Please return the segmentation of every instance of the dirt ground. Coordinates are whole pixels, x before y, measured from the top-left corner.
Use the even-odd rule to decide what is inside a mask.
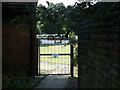
[[[66,88],[78,88],[78,80],[79,79],[70,77],[68,80],[68,83]]]

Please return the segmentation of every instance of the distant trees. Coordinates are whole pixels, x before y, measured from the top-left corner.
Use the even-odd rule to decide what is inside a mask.
[[[40,31],[42,33],[56,34],[60,34],[65,33],[65,29],[66,31],[64,23],[65,15],[65,10],[66,10],[65,6],[61,3],[54,4],[52,3],[47,2],[48,6],[49,7],[46,7],[40,4],[37,8],[37,16],[38,22],[37,27]]]
[[[37,8],[36,14],[37,12],[37,18],[38,22],[37,25],[37,29],[39,29],[40,33],[59,34],[57,35],[62,34],[66,34],[66,38],[67,38],[70,32],[73,31],[76,33],[77,33],[77,25],[78,21],[77,23],[78,18],[79,18],[81,17],[77,16],[79,12],[77,10],[76,12],[76,7],[72,6],[65,7],[63,3],[59,3],[55,4],[47,2],[48,6],[46,7],[40,4]]]
[[[75,3],[75,5],[73,6],[69,6],[65,7],[63,3],[60,3],[54,4],[47,1],[48,2],[46,2],[48,6],[46,7],[40,4],[37,8],[36,12],[37,16],[37,21],[38,21],[37,25],[37,29],[41,32],[40,33],[58,34],[58,35],[61,34],[64,34],[62,33],[66,34],[66,39],[71,31],[76,33],[75,34],[77,33],[79,27],[78,23],[79,24],[78,22],[84,17],[86,16],[81,14],[83,9],[87,6],[91,4],[87,3]]]
[[[85,21],[86,19],[88,23],[89,22],[95,22],[99,20],[103,20],[107,17],[106,16],[110,15],[110,10],[108,9],[111,9],[110,6],[113,6],[113,8],[119,8],[119,4],[115,3],[105,3],[99,2],[94,5],[94,4],[90,2],[86,2],[78,3],[76,2],[73,6],[69,6],[65,7],[63,3],[59,3],[55,4],[47,2],[48,6],[46,7],[40,4],[37,8],[36,12],[37,16],[37,21],[38,21],[37,25],[37,29],[39,29],[40,33],[59,34],[65,34],[65,36],[67,39],[69,34],[69,36],[72,35],[77,34],[79,30],[81,30],[83,22],[87,22]],[[70,33],[74,33],[75,34],[70,34]],[[103,12],[100,12],[101,11]]]

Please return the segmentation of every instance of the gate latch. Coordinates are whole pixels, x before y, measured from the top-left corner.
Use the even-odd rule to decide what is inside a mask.
[[[52,58],[58,58],[58,54],[52,54]]]

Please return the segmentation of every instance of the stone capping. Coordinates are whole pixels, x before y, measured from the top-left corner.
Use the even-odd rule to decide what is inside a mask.
[[[0,0],[2,2],[38,2],[38,0]]]

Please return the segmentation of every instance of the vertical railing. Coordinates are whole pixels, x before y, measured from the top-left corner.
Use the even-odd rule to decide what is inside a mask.
[[[71,43],[70,47],[71,46],[70,48],[71,52],[71,63],[70,67],[71,69],[70,68],[71,72],[71,77],[73,77],[74,73],[73,74],[74,69],[73,62],[73,45]]]
[[[46,66],[46,63],[44,63],[44,60],[46,59],[46,60],[49,60],[47,59],[47,56],[52,56],[52,53],[49,53],[49,50],[48,49],[50,48],[47,48],[47,50],[45,49],[45,50],[43,50],[43,47],[41,47],[44,43],[42,42],[42,45],[40,41],[41,38],[38,36],[38,74],[44,74],[45,73],[45,74],[54,74],[54,73],[51,73],[51,72],[54,72],[52,70],[51,71],[46,68],[47,66]],[[62,67],[65,67],[65,70],[67,70],[67,71],[65,71],[65,73],[60,73],[60,72],[62,72],[64,69],[62,70],[61,69],[58,69],[60,72],[57,71],[59,73],[56,73],[56,74],[59,74],[62,75],[62,74],[67,74],[68,75],[68,74],[71,75],[71,77],[74,77],[74,67],[73,67],[74,64],[73,64],[73,52],[74,50],[73,50],[73,45],[69,43],[69,44],[66,45],[69,45],[70,52],[68,52],[68,48],[66,48],[66,50],[67,52],[63,53],[64,51],[61,53],[61,51],[60,51],[60,54],[59,51],[58,51],[59,56],[65,56],[63,59],[67,60],[68,58],[66,58],[66,56],[69,56],[69,66],[66,65],[66,66],[64,65],[64,66],[60,66],[62,68]],[[45,62],[48,62],[47,64],[49,64],[49,62],[48,61],[45,61]],[[44,51],[45,53],[42,53],[40,51],[42,51],[43,52]],[[51,69],[53,64],[51,63]],[[52,44],[48,44],[48,45],[52,45]],[[41,47],[41,50],[40,50],[40,47]],[[54,49],[57,49],[58,47]],[[58,50],[61,50],[61,49],[58,49]],[[56,50],[53,50],[53,51],[56,51]],[[46,46],[47,44],[45,43]],[[44,68],[45,70],[42,69]],[[43,57],[41,58],[41,56]],[[45,59],[43,60],[43,58]],[[58,62],[60,61],[58,60]],[[43,66],[42,68],[41,66]],[[66,69],[68,67],[68,69]],[[55,62],[57,63],[56,61]],[[58,44],[59,45],[59,43]],[[46,53],[46,52],[48,52]],[[53,53],[54,54],[54,52]],[[44,57],[44,56],[46,56]],[[54,60],[54,58],[53,59]],[[42,59],[40,60],[40,59]],[[44,65],[45,64],[45,66]],[[50,66],[48,65],[48,66]],[[54,70],[54,71],[56,71]],[[68,71],[68,70],[70,70]],[[42,39],[43,40],[43,39]],[[56,45],[57,45],[57,44]],[[62,45],[62,44],[61,44]],[[64,44],[63,44],[64,45]],[[45,48],[45,47],[44,47]],[[51,50],[51,49],[50,49]],[[47,50],[48,50],[48,51]],[[51,59],[51,58],[50,58]],[[57,59],[56,59],[57,60]],[[43,60],[43,61],[42,60]],[[41,64],[40,64],[41,63]],[[59,63],[58,63],[59,64]],[[57,64],[56,64],[57,65]],[[41,67],[41,68],[40,68]],[[50,71],[50,72],[49,71]]]
[[[40,74],[40,39],[38,37],[38,74]]]

